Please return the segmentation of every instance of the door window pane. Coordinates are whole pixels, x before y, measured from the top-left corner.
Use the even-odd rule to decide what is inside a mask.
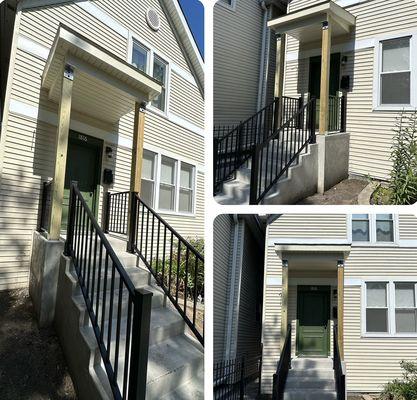
[[[152,101],[152,106],[156,107],[162,111],[165,111],[165,98],[166,88],[165,90],[166,82],[166,76],[167,64],[163,60],[156,56],[154,58],[153,73],[153,77],[159,81],[163,85],[161,94],[157,98]]]
[[[387,287],[386,283],[381,283],[378,282],[374,283],[366,283],[367,291],[367,307],[378,307],[382,308],[387,306],[387,297],[386,293],[387,291]]]
[[[369,241],[370,236],[369,235],[369,219],[368,214],[353,214],[352,219],[352,241]]]
[[[384,333],[388,332],[387,313],[387,309],[366,309],[366,331],[376,333]]]
[[[132,64],[138,69],[146,73],[148,68],[147,69],[148,62],[149,50],[143,46],[136,42],[133,43],[132,60]]]
[[[393,221],[392,214],[376,214],[376,240],[379,242],[394,242]]]

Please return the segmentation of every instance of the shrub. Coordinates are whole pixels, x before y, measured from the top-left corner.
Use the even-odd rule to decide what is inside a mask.
[[[394,130],[395,134],[394,141],[391,152],[391,158],[393,165],[389,186],[390,194],[390,201],[392,204],[405,205],[412,204],[417,201],[417,111],[411,114],[402,113],[397,118]]]
[[[381,395],[381,400],[413,400],[417,399],[417,363],[408,361],[401,361],[400,366],[404,370],[402,379],[396,379],[389,383],[385,385],[384,390]]]

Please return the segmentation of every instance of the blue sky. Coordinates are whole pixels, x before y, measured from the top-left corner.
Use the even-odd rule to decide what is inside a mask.
[[[204,7],[199,0],[179,0],[180,5],[183,11],[192,32],[196,41],[198,47],[202,56],[204,57]]]

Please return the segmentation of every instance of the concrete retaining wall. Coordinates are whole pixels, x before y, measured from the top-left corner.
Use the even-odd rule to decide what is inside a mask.
[[[59,240],[55,241],[48,240],[40,233],[35,231],[33,235],[32,253],[31,258],[30,271],[29,292],[33,302],[35,313],[40,327],[49,326],[54,321],[58,277],[59,263],[60,257],[64,249],[64,241]]]

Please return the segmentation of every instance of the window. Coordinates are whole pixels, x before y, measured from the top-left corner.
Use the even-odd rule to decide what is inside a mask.
[[[162,156],[161,163],[160,187],[159,196],[159,209],[164,210],[175,210],[175,203],[176,181],[176,174],[177,164],[176,160],[172,159],[168,157]]]
[[[237,0],[219,0],[218,3],[219,4],[229,9],[233,10],[235,9],[235,5]]]
[[[393,39],[380,42],[381,44],[381,61],[380,84],[380,105],[410,105],[411,101],[411,86],[410,43],[410,37]]]
[[[397,333],[417,333],[416,302],[416,287],[415,283],[395,283],[395,324]]]
[[[163,112],[166,112],[166,105],[168,77],[168,63],[165,61],[152,50],[133,39],[131,62],[133,66],[151,76],[157,80],[162,84],[162,92],[156,99],[152,100],[151,105]]]
[[[180,179],[179,198],[179,212],[186,212],[191,213],[193,210],[193,202],[194,172],[194,167],[190,165],[185,163],[181,163]]]
[[[366,285],[366,332],[375,333],[388,333],[388,312],[387,289],[387,283],[383,282],[368,282]]]
[[[155,186],[156,164],[156,154],[145,149],[143,152],[142,174],[141,181],[141,197],[144,202],[151,207],[154,207]]]
[[[395,220],[393,214],[352,214],[352,226],[351,226],[352,242],[357,245],[366,244],[379,244],[381,245],[394,244],[397,236]]]
[[[157,56],[154,56],[153,69],[153,77],[163,84],[162,92],[157,98],[152,101],[152,105],[162,111],[165,111],[165,107],[166,89],[165,87],[166,83],[167,67],[167,63]]]
[[[362,242],[366,241],[366,242],[370,240],[369,227],[369,215],[367,214],[353,214],[352,217],[352,241],[358,241]]]
[[[393,218],[392,214],[376,214],[376,242],[394,242],[394,237]]]
[[[149,54],[150,53],[149,49],[134,41],[133,43],[132,58],[132,64],[138,69],[146,73],[148,72],[148,68],[149,62],[148,64]]]

